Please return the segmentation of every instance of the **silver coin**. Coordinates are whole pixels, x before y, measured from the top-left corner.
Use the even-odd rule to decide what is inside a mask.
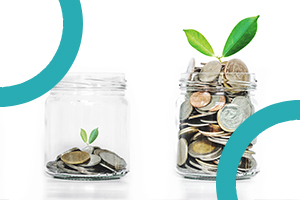
[[[249,99],[249,98],[242,96],[238,96],[234,98],[231,103],[237,105],[241,107],[239,108],[242,108],[245,113],[245,117],[247,118],[254,113],[252,113],[253,111],[253,106]]]
[[[126,168],[126,161],[115,153],[107,150],[102,149],[99,154],[100,158],[101,157],[105,164],[106,164],[118,171]]]
[[[81,164],[78,166],[85,167],[89,167],[94,166],[100,163],[101,161],[101,160],[100,156],[92,154],[90,154],[90,160],[87,162],[89,163]]]
[[[64,163],[62,162],[64,161],[57,161],[58,172],[61,173],[77,174],[80,174],[80,172],[76,170],[67,169]]]
[[[255,159],[252,157],[242,157],[241,162],[238,167],[238,170],[242,171],[246,172],[244,171],[249,171],[256,168],[257,164]]]
[[[203,166],[205,166],[211,168],[215,168],[215,169],[219,166],[215,164],[211,164],[203,161],[199,159],[194,159],[198,162],[197,163]]]
[[[215,143],[220,144],[225,146],[228,140],[229,139],[223,139],[211,137],[208,137],[208,140]]]
[[[194,161],[189,160],[190,165],[191,165],[196,168],[202,170],[202,166],[197,163],[193,162]]]
[[[105,168],[111,171],[112,172],[116,172],[116,170],[109,166],[105,163],[101,163],[101,162],[98,164]]]
[[[189,73],[193,73],[195,70],[195,59],[193,58],[191,58],[188,65],[187,70],[186,72]]]
[[[99,155],[99,154],[101,151],[100,147],[99,149],[95,149],[93,153],[93,154],[98,155]]]
[[[89,175],[93,175],[98,173],[91,172],[86,169],[86,168],[79,166],[71,164],[66,164],[67,166],[78,171],[79,172],[83,174]]]
[[[205,65],[203,67],[199,75],[199,78],[201,81],[208,82],[214,81],[219,75],[222,67],[221,63],[217,61],[212,61],[210,62],[209,62]]]
[[[202,172],[202,170],[198,168],[190,166],[191,165],[185,164],[185,166],[188,170],[188,172],[198,173]]]
[[[203,123],[212,124],[216,124],[219,122],[212,120],[205,120],[201,119],[199,120]]]
[[[181,129],[179,132],[179,136],[185,135],[186,134],[190,134],[199,132],[199,130],[197,128],[193,127],[186,127],[188,128]]]
[[[190,103],[189,99],[186,100],[181,104],[180,109],[180,120],[184,120],[188,118],[192,112],[193,110],[193,108],[191,104]]]
[[[202,127],[210,125],[208,124],[201,124],[203,123],[199,124],[194,124],[188,123],[186,124],[192,127]]]
[[[203,111],[208,111],[217,105],[218,105],[219,102],[221,97],[217,95],[211,95],[211,100],[209,104],[204,107],[199,108],[196,110]]]
[[[58,171],[57,162],[55,161],[51,161],[46,164],[46,168],[50,171],[54,173],[57,173]]]
[[[245,116],[244,112],[240,107],[240,106],[233,104],[227,104],[218,112],[217,116],[217,120],[219,124],[220,127],[225,131],[230,132],[234,132],[239,125],[245,120]]]
[[[179,138],[178,147],[177,159],[177,163],[180,167],[181,166],[186,162],[188,155],[188,145],[187,141],[183,138],[181,138],[180,140]]]
[[[219,136],[219,135],[224,133],[224,131],[214,132],[210,132],[199,130],[199,134],[200,133],[205,136]]]
[[[87,146],[85,147],[81,150],[87,153],[92,154],[94,150],[94,147],[92,146]]]
[[[189,117],[188,119],[192,119],[199,118],[212,115],[216,113],[217,112],[207,112],[203,113],[195,115]],[[197,111],[197,108],[196,109]]]

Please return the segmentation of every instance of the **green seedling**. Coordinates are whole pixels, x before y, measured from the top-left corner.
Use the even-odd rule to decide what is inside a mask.
[[[221,58],[226,57],[228,57],[236,53],[242,49],[247,45],[248,45],[255,35],[257,30],[257,21],[259,17],[259,14],[258,16],[246,18],[240,21],[234,28],[231,32],[224,46],[222,55],[220,56],[215,55],[213,49],[207,40],[202,34],[195,30],[191,29],[184,30],[185,33],[190,44],[190,45],[203,54],[212,57],[216,57],[221,63]]]
[[[85,130],[83,129],[82,128],[80,134],[82,139],[88,146],[93,143],[98,136],[98,128],[94,128],[96,129],[92,130],[91,134],[90,132],[89,140],[87,142],[87,134]]]

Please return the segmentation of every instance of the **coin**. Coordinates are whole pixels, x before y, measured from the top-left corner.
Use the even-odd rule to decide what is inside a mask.
[[[207,116],[213,115],[217,112],[207,112],[203,113],[191,116],[188,118],[189,120],[192,119],[199,118]],[[195,109],[199,112],[197,108]]]
[[[222,66],[220,62],[216,61],[211,61],[204,65],[202,69],[199,74],[199,77],[200,81],[207,82],[211,82],[217,78],[221,70]]]
[[[248,69],[244,62],[239,59],[230,59],[225,66],[224,71],[224,75],[227,80],[232,82],[236,82],[236,84],[229,84],[234,87],[238,87],[240,86],[239,83],[242,82],[249,82],[249,78]]]
[[[251,114],[252,116],[252,111],[253,107],[248,97],[240,96],[238,96],[234,98],[231,103],[237,105],[241,107],[239,108],[242,108],[245,113],[245,117],[248,118]]]
[[[191,105],[194,107],[198,107],[198,108],[206,106],[210,101],[211,100],[211,96],[209,92],[203,91],[198,91],[200,92],[195,92],[191,95],[190,100]]]
[[[183,138],[181,138],[180,140],[179,138],[178,146],[177,161],[178,165],[181,166],[186,162],[188,155],[188,145],[187,141]]]
[[[217,104],[220,100],[220,96],[216,95],[211,95],[211,99],[209,104],[204,107],[200,108],[197,108],[201,111],[208,111],[210,110],[217,105]]]
[[[80,166],[78,166],[71,164],[66,164],[67,166],[78,171],[79,172],[83,174],[92,175],[96,174],[98,173],[90,172],[85,168]]]
[[[180,120],[184,120],[188,118],[192,112],[193,110],[193,109],[192,105],[191,105],[189,100],[186,100],[181,104],[180,109]]]
[[[76,170],[66,168],[66,166],[63,161],[57,161],[57,166],[60,173],[64,173],[75,174],[80,174],[80,172]]]
[[[92,146],[87,146],[85,147],[81,150],[89,154],[92,154],[94,150],[94,147]]]
[[[244,111],[240,108],[240,106],[233,104],[226,104],[217,114],[217,120],[220,127],[225,131],[230,132],[234,132],[237,127],[244,121],[245,117]]]
[[[217,111],[221,109],[225,106],[226,102],[226,100],[225,96],[220,96],[220,97],[219,101],[215,104],[215,106],[210,109],[209,112],[212,112]]]
[[[203,166],[214,168],[217,168],[218,166],[219,165],[213,164],[212,164],[202,161],[199,159],[194,159],[198,162],[197,163]]]
[[[59,161],[64,154],[69,153],[75,151],[80,151],[80,149],[76,147],[72,148],[64,152],[56,157],[56,161]]]
[[[199,158],[202,160],[209,161],[214,160],[220,157],[222,151],[222,147],[219,145],[209,141],[209,140],[206,139],[206,137],[200,137],[200,139],[193,142],[189,145],[188,149],[189,155],[195,158]]]
[[[189,134],[198,132],[200,130],[194,127],[188,127],[186,128],[185,128],[181,130],[180,129],[179,136],[186,134]]]
[[[113,152],[110,152],[112,151],[102,149],[99,154],[99,155],[106,164],[118,171],[119,170],[125,169],[127,164],[126,164],[125,160]]]
[[[212,124],[217,124],[218,122],[214,120],[205,120],[201,119],[199,120],[203,123]]]
[[[188,65],[187,70],[186,72],[189,73],[193,73],[195,70],[195,59],[193,58],[191,58]]]
[[[85,162],[89,160],[90,159],[90,155],[87,153],[83,151],[75,151],[73,152],[67,153],[62,156],[61,159],[64,163],[69,164],[80,164]]]
[[[219,135],[224,133],[224,131],[214,132],[208,132],[200,130],[199,129],[199,133],[200,133],[205,136],[210,136]]]
[[[80,164],[80,166],[85,167],[89,167],[94,166],[100,163],[101,159],[100,156],[92,154],[90,154],[90,161],[89,159],[88,163]]]

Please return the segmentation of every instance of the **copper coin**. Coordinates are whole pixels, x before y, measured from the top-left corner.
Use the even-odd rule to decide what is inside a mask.
[[[190,100],[191,105],[194,107],[200,108],[205,106],[210,103],[211,97],[210,93],[205,91],[198,91],[200,92],[196,92],[191,95]]]
[[[83,151],[75,151],[73,152],[67,153],[62,156],[61,159],[64,163],[69,164],[80,164],[85,162],[89,160],[90,159],[90,155],[87,153]]]
[[[217,111],[221,109],[225,106],[226,101],[225,96],[220,96],[219,102],[217,102],[215,106],[208,111],[210,112]]]

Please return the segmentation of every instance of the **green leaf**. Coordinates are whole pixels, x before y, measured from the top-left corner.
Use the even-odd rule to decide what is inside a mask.
[[[85,130],[83,129],[82,128],[80,134],[82,139],[85,143],[87,143],[87,135]]]
[[[234,28],[230,34],[227,40],[223,50],[223,57],[227,57],[232,55],[236,53],[246,46],[254,37],[256,33],[257,29],[257,19],[259,18],[259,14],[258,16],[252,17],[247,18],[240,21]]]
[[[98,134],[98,128],[94,129],[91,133],[89,137],[89,143],[90,145],[93,141],[94,143],[94,140],[97,138]]]
[[[198,31],[191,29],[187,29],[189,30],[183,30],[185,33],[187,37],[188,41],[190,44],[190,45],[203,54],[209,56],[214,56],[214,52],[211,46],[204,36],[200,33]]]

